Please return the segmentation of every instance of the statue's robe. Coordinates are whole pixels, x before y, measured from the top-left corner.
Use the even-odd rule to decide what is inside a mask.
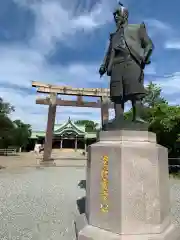
[[[104,66],[106,67],[108,76],[111,76],[110,85],[110,97],[113,102],[117,102],[117,99],[121,101],[122,100],[125,102],[134,99],[138,100],[142,99],[145,95],[144,80],[144,75],[142,65],[143,60],[145,59],[149,52],[153,50],[154,46],[146,31],[144,23],[140,24],[129,24],[118,30],[110,35],[110,41],[108,49],[104,61]]]

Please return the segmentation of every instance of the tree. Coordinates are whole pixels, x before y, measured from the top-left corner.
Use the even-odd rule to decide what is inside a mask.
[[[174,156],[175,152],[175,144],[179,137],[180,131],[180,106],[170,106],[166,103],[162,103],[153,107],[151,111],[151,116],[149,120],[150,123],[149,130],[156,133],[158,143],[159,143],[169,149],[169,154]]]
[[[1,97],[0,100],[0,147],[3,148],[7,147],[8,145],[12,143],[13,139],[12,134],[12,132],[14,128],[15,127],[13,123],[8,116],[11,112],[15,110],[13,106],[6,102],[5,103]]]
[[[1,97],[0,99],[0,148],[6,148],[9,146],[15,146],[19,148],[24,147],[26,146],[29,140],[29,138],[31,135],[31,126],[28,124],[24,124],[21,120],[17,120],[13,121],[10,119],[8,115],[12,112],[15,111],[15,108],[10,104],[6,102],[5,103]]]
[[[146,121],[150,122],[151,116],[151,110],[157,105],[166,103],[166,104],[168,103],[161,95],[162,90],[160,86],[151,82],[147,85],[146,90],[146,95],[144,99],[143,98],[143,103],[144,107],[141,113],[141,117]],[[125,119],[132,119],[132,109],[129,110],[129,111],[125,113]]]
[[[0,115],[0,133],[2,133],[5,129],[5,131],[11,128],[14,128],[14,124],[13,123],[9,118],[8,116],[1,114]]]
[[[31,125],[23,123],[21,120],[16,120],[13,122],[15,125],[15,127],[13,132],[14,140],[14,144],[19,148],[25,148],[27,146],[29,139],[31,135]]]
[[[144,99],[143,98],[143,103],[146,107],[151,108],[158,104],[164,103],[168,103],[167,102],[161,95],[162,90],[161,87],[156,84],[155,84],[151,82],[147,85],[146,90],[146,95]]]
[[[1,97],[0,100],[0,114],[6,116],[10,114],[11,112],[15,111],[14,105],[13,107],[11,104],[10,104],[6,102],[5,103]]]
[[[12,145],[14,140],[13,137],[14,125],[12,121],[7,117],[9,116],[5,116],[1,114],[0,115],[0,148],[6,148],[10,145]]]
[[[80,125],[85,125],[85,131],[88,132],[95,132],[97,129],[98,123],[93,122],[95,121],[87,120],[77,120],[75,123],[75,124]]]
[[[144,110],[142,111],[141,116],[145,121],[149,122],[149,131],[156,133],[158,143],[168,148],[169,152],[170,156],[175,155],[175,144],[179,137],[180,131],[180,106],[172,106],[168,105],[168,103],[161,95],[161,88],[155,84],[154,85],[151,81],[145,90],[147,90],[147,94],[143,101],[144,106]],[[132,118],[132,109],[125,114],[126,119]]]

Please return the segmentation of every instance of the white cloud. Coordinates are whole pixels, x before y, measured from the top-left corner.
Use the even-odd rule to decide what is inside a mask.
[[[96,87],[96,83],[98,82],[102,83],[102,87],[107,86],[109,81],[107,77],[99,78],[98,71],[98,62],[91,65],[81,64],[77,63],[65,66],[51,66],[46,63],[44,56],[30,49],[20,48],[17,46],[10,47],[6,46],[1,47],[0,72],[0,83],[11,84],[17,85],[17,89],[12,89],[5,87],[0,87],[1,96],[16,107],[16,111],[12,114],[12,118],[15,119],[19,118],[28,123],[32,124],[34,130],[40,129],[44,130],[46,127],[48,107],[47,106],[37,105],[35,103],[36,96],[34,88],[34,94],[27,94],[24,92],[20,91],[18,87],[22,86],[31,90],[31,80],[35,80],[58,85],[70,85],[76,87],[86,87],[88,83],[92,87]],[[84,108],[58,107],[57,112],[56,122],[66,121],[70,115],[73,120],[88,118],[100,122],[100,109]],[[165,81],[159,83],[163,86],[164,91],[177,91],[177,87],[180,74],[176,73],[173,78],[173,83],[170,77],[165,79]],[[146,68],[146,74],[154,74],[156,70],[155,65],[151,65]],[[110,109],[110,118],[114,118],[114,112]]]
[[[1,44],[0,49],[1,54],[0,63],[0,83],[7,83],[16,84],[17,86],[30,87],[30,81],[32,76],[36,78],[37,77],[38,79],[39,74],[41,71],[44,63],[44,59],[39,53],[32,50],[24,47],[23,49],[23,46],[2,46]],[[42,74],[43,76],[43,71]]]
[[[37,94],[32,94],[26,95],[25,93],[21,92],[21,94],[14,89],[4,88],[0,87],[1,96],[4,100],[9,102],[13,105],[15,106],[15,112],[11,113],[11,115],[10,115],[13,120],[18,119],[20,119],[25,122],[28,123],[32,124],[34,130],[45,130],[46,128],[47,119],[48,113],[48,106],[42,105],[36,105],[35,103]],[[56,119],[56,123],[62,123],[63,121],[67,121],[68,117],[70,116],[72,120],[84,119],[88,119],[100,122],[100,109],[72,107],[68,107],[58,106],[57,108]]]
[[[175,72],[174,74],[170,75],[165,75],[164,78],[156,79],[156,82],[155,83],[159,84],[162,88],[162,93],[165,94],[167,95],[165,96],[173,96],[173,94],[175,94],[179,92],[180,92],[180,72]],[[175,99],[176,104],[179,104],[179,101],[180,99]]]
[[[145,20],[146,25],[147,24],[150,36],[161,35],[165,37],[164,40],[164,48],[167,49],[180,49],[180,41],[179,34],[177,31],[177,29],[172,26],[168,23],[167,22],[163,22],[157,19],[149,19]]]
[[[111,21],[112,21],[112,11],[117,2],[116,0],[102,0],[94,6],[91,11],[82,11],[81,6],[76,6],[77,1],[63,0],[43,0],[45,1],[13,0],[22,7],[27,8],[33,12],[35,17],[35,25],[34,34],[27,45],[0,45],[0,51],[1,55],[0,62],[0,92],[2,97],[16,107],[16,111],[12,115],[13,119],[21,118],[24,122],[32,124],[33,129],[44,130],[46,126],[48,107],[35,104],[36,95],[34,89],[34,94],[26,94],[20,91],[18,87],[24,87],[31,90],[31,80],[34,80],[59,85],[70,85],[76,87],[95,87],[98,81],[103,87],[108,86],[108,81],[106,77],[99,79],[98,70],[99,63],[87,64],[74,63],[66,66],[62,65],[49,65],[45,56],[55,49],[57,43],[63,41],[64,43],[74,47],[74,39],[78,37],[79,32],[83,31],[89,33],[93,33],[93,30]],[[100,122],[100,109],[95,109],[58,107],[56,119],[58,123],[67,120],[70,115],[73,120],[82,119],[91,119]],[[146,74],[154,74],[156,70],[154,65],[150,65],[146,70]],[[17,89],[4,87],[8,84],[17,85]],[[110,119],[114,116],[113,109],[110,112]],[[158,24],[160,29],[165,30],[162,25]],[[90,1],[86,0],[86,6],[88,7]],[[158,22],[151,22],[152,25]]]
[[[180,50],[180,38],[179,31],[177,31],[177,27],[175,27],[167,22],[163,22],[157,19],[146,19],[145,22],[147,26],[149,36],[158,40],[162,37],[161,42],[162,40],[162,47],[165,49],[169,49]],[[156,43],[155,45],[155,52],[156,50]]]
[[[163,46],[167,49],[171,49],[180,50],[180,40],[170,40],[166,42],[165,41],[165,46]]]
[[[22,6],[30,9],[35,15],[35,30],[34,34],[30,40],[30,47],[21,45],[1,45],[0,48],[1,55],[0,62],[0,84],[4,86],[8,84],[12,84],[17,86],[17,90],[15,89],[4,87],[0,87],[1,97],[15,106],[16,111],[11,114],[12,119],[21,119],[25,122],[32,124],[33,129],[45,129],[47,120],[48,106],[35,105],[36,93],[27,95],[18,89],[20,87],[25,87],[31,91],[31,80],[35,80],[60,85],[73,85],[77,87],[86,87],[86,83],[94,83],[98,81],[103,81],[103,79],[99,79],[97,71],[98,64],[90,65],[75,64],[66,66],[52,66],[48,65],[44,54],[49,53],[55,46],[57,41],[63,41],[69,36],[73,36],[77,31],[82,29],[87,31],[91,31],[95,28],[109,20],[105,18],[107,14],[102,14],[101,7],[103,7],[103,2],[96,7],[89,13],[81,13],[77,15],[73,15],[75,9],[73,5],[66,10],[63,6],[63,1],[43,1],[39,3],[38,1],[29,4],[29,1],[21,1],[17,0],[16,2]],[[73,120],[88,118],[100,122],[100,110],[98,109],[77,108],[65,107],[57,107],[56,122],[66,121],[70,115]]]
[[[32,47],[41,52],[46,54],[53,50],[57,42],[63,41],[66,45],[73,46],[73,38],[75,34],[82,30],[88,32],[93,30],[113,20],[111,11],[116,4],[116,0],[112,0],[110,1],[106,0],[102,0],[95,4],[91,11],[86,11],[86,9],[81,10],[79,0],[70,1],[69,4],[66,4],[67,1],[63,0],[52,0],[38,1],[36,0],[32,2],[23,0],[13,0],[18,4],[23,7],[27,8],[33,12],[35,17],[35,31],[34,35],[30,41]],[[88,5],[88,1],[86,1],[86,5]]]
[[[156,73],[156,68],[155,64],[154,64],[150,63],[152,64],[146,66],[145,70],[145,74],[150,75],[155,75]]]
[[[174,28],[167,22],[163,22],[157,19],[146,19],[144,22],[146,23],[148,30],[148,32],[149,36],[154,37],[152,38],[161,36],[163,37],[163,41],[166,41],[170,39],[176,35],[177,34]]]
[[[0,63],[0,83],[9,84],[14,84],[20,87],[27,87],[31,88],[31,81],[40,81],[48,83],[63,85],[71,84],[78,87],[85,87],[87,83],[103,82],[104,80],[99,78],[98,70],[99,64],[98,62],[93,64],[84,64],[76,63],[65,66],[63,65],[51,65],[47,64],[45,57],[37,52],[33,50],[26,48],[21,48],[18,46],[2,46],[1,44],[0,49],[1,54]]]
[[[145,20],[149,26],[150,27],[156,28],[156,29],[164,31],[166,30],[170,30],[172,29],[170,25],[167,23],[161,21],[157,19],[149,19]]]
[[[64,66],[51,66],[47,64],[44,57],[38,53],[31,50],[23,49],[16,47],[11,48],[5,46],[1,46],[0,71],[0,89],[1,97],[15,106],[16,110],[12,115],[13,119],[19,118],[28,123],[32,124],[33,129],[45,129],[47,118],[47,106],[37,105],[35,103],[36,98],[35,89],[34,90],[34,94],[27,94],[24,92],[19,90],[19,87],[24,87],[32,91],[31,80],[33,80],[59,85],[68,85],[76,87],[85,87],[89,84],[92,84],[91,87],[95,87],[95,83],[98,81],[103,83],[104,79],[100,79],[97,70],[98,65],[75,64]],[[57,114],[57,121],[66,121],[70,115],[74,120],[86,118],[100,121],[100,110],[95,109],[58,107],[58,112],[60,109],[60,114]],[[18,89],[7,88],[6,85],[11,87],[16,85]]]

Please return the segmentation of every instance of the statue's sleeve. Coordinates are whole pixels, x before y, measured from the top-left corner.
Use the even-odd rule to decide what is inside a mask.
[[[141,45],[144,50],[144,55],[146,60],[149,60],[150,56],[151,56],[152,52],[154,49],[154,45],[151,39],[148,35],[146,29],[146,27],[144,23],[141,23],[140,28],[140,33]]]
[[[105,56],[103,62],[104,67],[107,69],[109,63],[112,47],[112,36],[110,33],[109,43]]]

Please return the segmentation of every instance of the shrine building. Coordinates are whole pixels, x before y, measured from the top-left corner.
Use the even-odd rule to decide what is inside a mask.
[[[92,144],[92,143],[96,142],[97,138],[97,133],[95,132],[86,132],[85,130],[85,126],[83,125],[75,124],[69,117],[68,121],[62,124],[55,124],[54,126],[53,139],[52,148],[55,149],[59,149],[68,148],[77,150],[78,149],[83,149],[86,151],[88,145]],[[44,131],[32,131],[32,133],[30,139],[30,145],[28,150],[33,150],[34,146],[38,143],[43,144],[45,140],[46,132]]]

